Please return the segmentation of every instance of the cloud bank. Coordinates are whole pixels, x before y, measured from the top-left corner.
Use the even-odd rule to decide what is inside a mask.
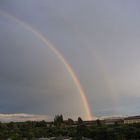
[[[46,115],[40,115],[30,114],[20,113],[18,114],[0,114],[0,121],[3,122],[17,122],[32,121],[40,121],[44,120],[47,121],[51,121],[51,120],[50,116]]]

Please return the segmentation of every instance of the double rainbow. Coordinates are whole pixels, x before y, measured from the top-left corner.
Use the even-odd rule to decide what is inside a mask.
[[[49,47],[52,52],[53,50],[53,52],[59,59],[64,65],[67,70],[72,78],[78,90],[82,100],[84,104],[84,108],[86,115],[86,119],[89,120],[93,119],[93,118],[90,108],[88,101],[88,100],[84,91],[77,76],[76,75],[73,69],[62,54],[58,51],[54,45],[44,36],[38,31],[28,24],[19,19],[12,15],[3,11],[0,11],[0,15],[8,18],[12,20],[23,27],[27,30],[31,32],[38,38],[48,47]]]

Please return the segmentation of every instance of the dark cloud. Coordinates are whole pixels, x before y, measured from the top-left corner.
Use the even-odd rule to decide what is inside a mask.
[[[59,51],[63,54],[74,69],[79,78],[88,98],[93,113],[98,116],[116,114],[139,113],[137,109],[129,111],[129,107],[135,108],[135,106],[139,107],[138,99],[140,90],[139,87],[140,80],[139,73],[139,55],[140,51],[139,46],[140,42],[139,40],[140,30],[139,26],[140,20],[139,15],[140,11],[138,7],[139,3],[138,1],[115,1],[109,0],[105,2],[96,0],[96,1],[75,0],[69,1],[62,0],[58,1],[34,0],[26,0],[22,1],[14,0],[12,2],[8,0],[0,0],[0,9],[17,17],[22,21],[26,22],[38,30],[54,44]],[[59,113],[64,113],[65,115],[74,117],[78,115],[85,117],[85,113],[83,110],[83,104],[72,79],[57,56],[47,47],[33,34],[20,25],[19,25],[12,20],[0,15],[0,17],[0,85],[0,112],[5,113],[13,113],[20,112],[29,113],[48,114],[53,115]],[[135,105],[128,105],[129,98],[123,98],[127,96],[129,97],[133,95],[133,104],[135,101]]]

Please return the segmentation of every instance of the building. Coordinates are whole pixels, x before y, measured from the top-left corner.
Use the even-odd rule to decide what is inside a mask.
[[[130,117],[124,118],[124,124],[129,124],[136,123],[140,123],[140,116],[132,116]]]
[[[84,124],[87,126],[94,126],[92,125],[96,124],[97,121],[96,120],[92,120],[90,121],[84,121]]]
[[[123,124],[124,122],[123,118],[114,118],[110,119],[104,119],[104,124],[109,125],[119,124]]]

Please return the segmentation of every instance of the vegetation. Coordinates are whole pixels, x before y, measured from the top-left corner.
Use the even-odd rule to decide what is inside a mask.
[[[14,140],[24,140],[22,139],[26,138],[29,140],[35,140],[35,138],[46,137],[68,136],[73,138],[75,140],[79,140],[83,137],[92,138],[90,139],[97,140],[131,140],[140,139],[140,124],[124,124],[106,125],[102,124],[98,121],[94,124],[90,126],[86,126],[84,121],[80,118],[78,118],[77,125],[74,125],[74,121],[71,119],[66,120],[68,121],[64,121],[62,115],[57,115],[52,123],[44,122],[46,121],[34,122],[29,121],[27,122],[16,122],[4,123],[0,123],[0,140],[6,140],[7,138],[11,138]]]

